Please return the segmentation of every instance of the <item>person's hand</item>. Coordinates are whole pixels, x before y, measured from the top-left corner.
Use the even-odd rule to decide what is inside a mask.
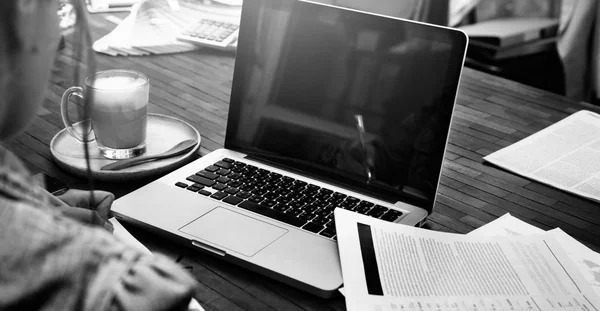
[[[112,193],[104,191],[93,191],[93,197],[90,196],[90,191],[71,189],[58,196],[52,196],[51,203],[55,206],[60,207],[63,214],[68,217],[76,219],[83,222],[103,227],[112,232],[112,224],[108,221],[108,217],[111,206],[115,198]]]

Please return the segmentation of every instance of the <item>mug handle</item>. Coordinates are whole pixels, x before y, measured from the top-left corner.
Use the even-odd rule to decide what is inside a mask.
[[[61,114],[62,120],[68,132],[77,140],[81,142],[85,142],[84,135],[77,130],[72,122],[69,117],[68,111],[68,107],[70,100],[71,96],[76,96],[84,100],[83,93],[83,89],[80,87],[69,87],[64,93],[61,99]],[[92,142],[96,139],[94,137],[90,137],[91,131],[92,133],[92,128],[90,120],[87,120],[76,123],[75,125],[81,125],[77,126],[84,129],[88,127],[88,132],[87,134],[88,138],[87,142]]]

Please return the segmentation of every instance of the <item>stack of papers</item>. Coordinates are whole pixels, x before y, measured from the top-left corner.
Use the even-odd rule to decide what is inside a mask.
[[[201,1],[189,0],[142,0],[133,6],[129,15],[123,20],[118,25],[114,30],[94,43],[92,48],[98,52],[115,56],[120,55],[124,56],[175,53],[189,51],[200,48],[195,45],[177,40],[177,36],[205,16],[210,17],[220,17],[226,19],[231,19],[239,21],[241,14],[241,7],[218,4],[205,4]]]
[[[339,248],[345,288],[347,310],[417,310],[421,311],[468,310],[599,310],[600,304],[600,256],[559,229],[544,231],[521,221],[508,214],[466,235],[438,232],[391,223],[337,208],[335,214]]]
[[[582,110],[520,141],[482,158],[485,160],[507,170],[568,192],[600,202],[600,115],[590,111]]]

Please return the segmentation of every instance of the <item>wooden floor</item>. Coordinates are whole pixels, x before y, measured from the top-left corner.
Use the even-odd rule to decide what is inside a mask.
[[[508,212],[529,223],[544,229],[559,227],[596,251],[600,250],[600,207],[598,203],[569,194],[502,170],[483,162],[482,157],[501,148],[509,145],[581,109],[587,109],[600,112],[599,108],[472,70],[466,68],[463,73],[435,209],[425,228],[449,232],[466,233]],[[150,111],[177,117],[194,125],[203,136],[201,153],[205,154],[223,146],[235,54],[204,49],[188,53],[141,57],[116,57],[97,55],[98,69],[121,68],[135,69],[147,74],[151,78]],[[331,299],[320,299],[262,276],[200,253],[193,253],[175,246],[159,237],[128,227],[137,237],[154,251],[164,253],[184,266],[195,276],[201,287],[201,303],[209,310],[345,310],[343,297],[338,295]],[[48,146],[53,136],[63,128],[58,104],[65,89],[72,85],[72,80],[64,78],[66,69],[58,69],[53,76],[44,105],[35,121],[27,132],[4,145],[23,158],[33,172],[44,171],[68,181],[72,186],[87,188],[87,181],[64,173],[53,163]],[[113,191],[119,196],[145,184],[149,179],[125,184],[96,183],[96,187]],[[92,18],[93,37],[98,38],[114,27],[99,14]],[[59,67],[68,69],[72,57],[61,54],[57,60]]]

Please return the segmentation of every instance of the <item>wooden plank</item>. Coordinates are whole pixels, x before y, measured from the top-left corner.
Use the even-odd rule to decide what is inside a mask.
[[[489,165],[486,165],[481,162],[477,162],[463,157],[456,160],[456,163],[460,164],[473,169],[480,172],[495,176],[506,181],[514,184],[520,186],[524,186],[530,183],[529,180],[508,172],[501,170]]]
[[[435,231],[455,233],[466,233],[470,231],[469,227],[462,226],[461,224],[456,222],[449,217],[442,214],[436,213],[430,215],[427,222],[430,229]]]
[[[555,198],[549,197],[530,190],[527,188],[530,184],[525,185],[525,187],[516,185],[501,179],[488,174],[481,174],[476,177],[476,179],[488,184],[492,185],[505,190],[511,193],[515,193],[523,197],[542,204],[549,205],[554,205],[557,201]]]

